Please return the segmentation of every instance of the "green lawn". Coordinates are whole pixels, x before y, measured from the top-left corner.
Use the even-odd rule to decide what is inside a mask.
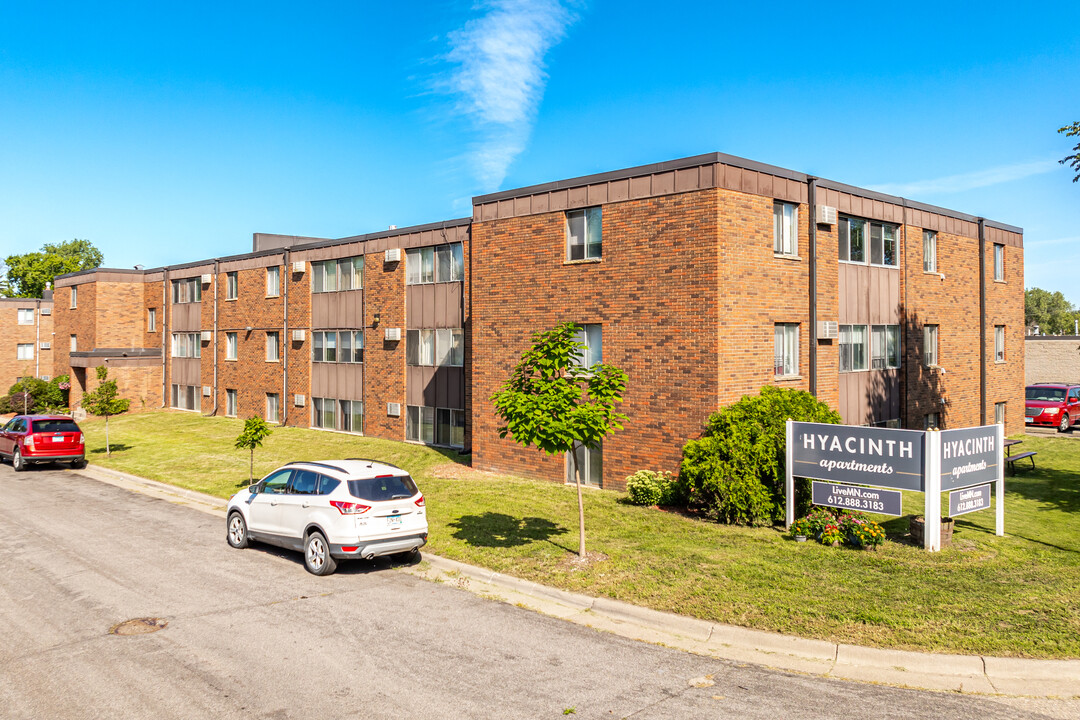
[[[610,597],[714,621],[862,645],[949,652],[1054,658],[1080,657],[1080,441],[1025,437],[1024,450],[1038,450],[1037,469],[1007,479],[1006,537],[995,538],[993,510],[958,517],[953,546],[933,555],[905,543],[906,517],[885,522],[890,539],[878,553],[794,542],[778,530],[726,527],[658,510],[627,505],[620,492],[586,492],[588,549],[606,554],[607,560],[579,570],[569,561],[576,546],[576,497],[571,487],[470,471],[454,453],[415,445],[322,432],[279,427],[255,456],[255,477],[288,460],[369,457],[394,463],[412,472],[428,499],[431,552],[561,588]],[[110,421],[110,437],[119,447],[108,460],[103,454],[103,421],[84,421],[91,462],[225,497],[247,484],[248,454],[232,448],[243,422],[166,412],[117,417]],[[921,514],[922,495],[905,493],[906,510]]]

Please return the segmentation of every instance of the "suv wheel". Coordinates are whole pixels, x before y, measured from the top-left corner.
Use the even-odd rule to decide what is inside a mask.
[[[237,549],[248,547],[249,541],[246,524],[240,512],[234,512],[229,518],[227,525],[227,540],[230,546]]]
[[[329,546],[324,536],[319,531],[313,531],[307,537],[304,547],[304,554],[305,568],[313,574],[321,576],[332,574],[336,569],[336,560],[331,556]]]
[[[12,466],[15,472],[20,472],[26,469],[26,464],[22,457],[20,449],[16,448],[12,457]]]
[[[1070,427],[1070,416],[1068,410],[1064,409],[1062,413],[1060,423],[1059,421],[1058,431],[1062,433],[1069,431]]]

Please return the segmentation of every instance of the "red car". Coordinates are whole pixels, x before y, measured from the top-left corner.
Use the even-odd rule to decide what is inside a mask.
[[[1061,432],[1067,432],[1072,426],[1080,421],[1080,384],[1068,383],[1037,383],[1026,387],[1025,421],[1027,425],[1039,425],[1055,427]]]
[[[69,462],[73,468],[82,468],[86,465],[83,433],[71,417],[48,415],[17,415],[0,430],[0,459],[10,459],[15,471],[23,471],[29,463],[55,462]]]

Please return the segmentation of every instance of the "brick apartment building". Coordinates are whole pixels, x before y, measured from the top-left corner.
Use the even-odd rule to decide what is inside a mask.
[[[107,364],[136,409],[166,407],[221,416],[263,415],[269,422],[470,449],[474,467],[563,480],[568,463],[499,439],[491,398],[529,344],[531,333],[568,320],[583,324],[589,358],[617,364],[629,374],[625,428],[608,438],[602,449],[580,453],[585,481],[616,489],[637,468],[677,469],[683,442],[699,435],[707,414],[767,384],[809,390],[840,412],[846,423],[920,428],[1004,423],[1008,433],[1023,427],[1023,236],[1019,228],[722,154],[710,154],[476,197],[471,218],[338,239],[255,234],[251,253],[150,270],[94,270],[56,278],[54,374],[71,371],[73,404],[95,381],[92,367]]]
[[[53,312],[52,292],[46,290],[44,299],[12,298],[0,298],[0,395],[6,394],[11,385],[26,377],[36,377],[47,380],[52,378],[54,361],[52,352],[53,332]]]

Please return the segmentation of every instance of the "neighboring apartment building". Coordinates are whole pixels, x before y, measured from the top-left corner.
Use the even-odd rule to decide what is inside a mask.
[[[35,377],[49,381],[54,375],[52,345],[53,340],[52,291],[44,291],[44,298],[0,298],[0,395],[5,395],[10,387],[24,377]]]
[[[1030,384],[1043,382],[1056,383],[1080,383],[1080,336],[1028,335],[1025,340],[1025,383]]]
[[[614,363],[628,372],[625,428],[578,457],[586,483],[621,488],[627,475],[640,468],[676,470],[684,441],[698,436],[709,413],[767,384],[808,390],[839,411],[847,423],[911,427],[959,427],[999,421],[1012,433],[1023,427],[1023,237],[1019,228],[722,154],[711,154],[476,197],[471,218],[334,240],[256,234],[252,253],[145,271],[94,270],[56,278],[57,336],[72,343],[56,353],[57,368],[73,368],[73,399],[94,381],[78,369],[104,363],[122,370],[121,382],[138,407],[169,407],[215,415],[262,416],[272,422],[465,448],[476,467],[565,480],[569,463],[500,438],[491,400],[536,332],[568,319],[583,325],[590,360]]]

